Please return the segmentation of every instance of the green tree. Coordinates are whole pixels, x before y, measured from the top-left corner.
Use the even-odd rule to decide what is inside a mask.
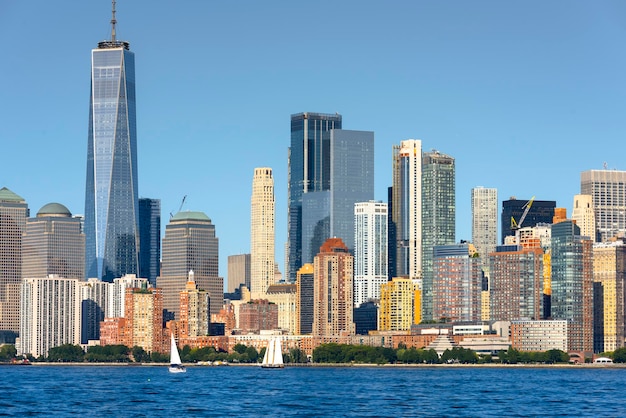
[[[82,362],[85,354],[81,346],[77,345],[68,344],[64,344],[57,347],[51,348],[48,352],[47,360],[51,362]]]
[[[626,347],[622,347],[617,349],[613,352],[612,357],[614,363],[626,363]]]
[[[9,361],[13,360],[16,356],[17,355],[17,351],[14,345],[10,344],[5,344],[0,347],[0,361]]]
[[[250,363],[258,362],[257,361],[259,357],[259,353],[258,352],[254,347],[251,346],[246,348],[245,353],[248,357]]]
[[[247,346],[244,345],[240,343],[236,344],[233,349],[235,350],[234,351],[238,353],[238,354],[242,354],[246,352]]]
[[[150,362],[151,359],[149,354],[142,348],[144,347],[134,346],[131,350],[131,354],[135,362],[140,363],[146,362]]]

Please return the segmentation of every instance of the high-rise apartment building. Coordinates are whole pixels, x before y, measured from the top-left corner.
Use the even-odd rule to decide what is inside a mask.
[[[306,193],[330,189],[330,130],[342,128],[342,117],[338,114],[326,114],[305,112],[291,115],[291,140],[288,159],[288,219],[287,262],[288,270],[286,274],[288,281],[295,281],[297,272],[303,264],[302,259],[302,196]]]
[[[51,203],[42,207],[34,218],[27,219],[22,240],[22,276],[41,278],[50,275],[66,278],[73,278],[83,281],[85,277],[85,237],[81,230],[81,219],[73,218],[69,210],[63,205],[56,203]]]
[[[329,238],[322,246],[314,261],[314,306],[312,331],[313,335],[322,336],[355,335],[355,326],[353,320],[353,278],[354,274],[353,267],[353,257],[346,246],[340,238]]]
[[[275,257],[275,212],[274,181],[271,167],[255,168],[252,185],[251,208],[251,277],[250,290],[253,299],[264,298],[267,288],[274,283]]]
[[[169,346],[166,342],[165,333],[163,326],[163,295],[161,289],[157,288],[144,288],[127,288],[125,298],[125,311],[122,336],[124,345],[131,347],[139,346],[149,353],[156,352],[164,353]]]
[[[29,213],[28,206],[24,199],[5,187],[0,190],[0,341],[13,343],[20,328],[20,282],[22,278],[22,236]]]
[[[407,277],[417,282],[421,290],[422,268],[422,149],[420,140],[411,139],[402,141],[399,145],[393,145],[393,180],[391,205],[393,234],[396,238],[395,251],[395,257],[396,263],[394,267],[397,277]]]
[[[510,199],[502,202],[501,223],[501,243],[505,244],[505,237],[510,236],[515,236],[517,228],[513,228],[512,218],[519,228],[526,227],[533,227],[540,223],[551,224],[554,216],[556,205],[556,201],[527,200],[519,200],[512,196]],[[530,207],[522,224],[519,224],[521,218],[525,211],[528,204],[531,201]]]
[[[420,291],[417,284],[411,279],[404,277],[395,278],[381,286],[379,318],[378,331],[410,331],[411,325],[421,323],[420,314],[421,305],[420,296]]]
[[[238,254],[228,256],[228,260],[227,293],[234,293],[241,285],[245,285],[249,290],[251,286],[251,254]]]
[[[596,242],[596,230],[595,215],[593,206],[592,195],[587,195],[579,194],[574,196],[572,215],[572,219],[581,228],[581,235],[589,237],[592,241]]]
[[[593,244],[594,307],[594,352],[613,351],[624,346],[625,339],[626,293],[626,246],[622,240],[613,242]]]
[[[91,86],[87,156],[87,171],[85,201],[86,270],[87,277],[102,279],[109,282],[123,274],[138,274],[138,206],[137,151],[134,53],[130,51],[128,42],[116,40],[115,27],[115,9],[113,9],[111,40],[99,42],[97,48],[92,50]]]
[[[580,236],[580,229],[571,219],[562,222],[552,225],[551,254],[551,264],[552,272],[551,287],[552,291],[551,302],[551,311],[553,319],[568,321],[568,349],[574,351],[593,352],[593,265],[592,242],[589,238]]]
[[[186,285],[189,271],[193,271],[198,288],[209,292],[211,314],[218,314],[223,305],[223,279],[218,275],[219,261],[219,243],[215,231],[215,227],[208,216],[201,212],[183,211],[173,216],[166,227],[162,248],[162,259],[161,274],[157,279],[157,286],[163,289],[163,305],[166,310],[175,315],[175,319],[179,319],[179,295]]]
[[[300,335],[311,334],[312,332],[314,309],[314,266],[307,263],[298,270],[296,282],[296,308],[297,326],[295,334]]]
[[[180,294],[180,328],[183,336],[188,337],[194,337],[205,336],[209,334],[209,295],[207,291],[199,289],[195,281],[194,272],[189,272],[188,279],[185,288]]]
[[[451,322],[474,321],[481,321],[481,303],[482,281],[483,277],[480,258],[474,257],[475,249],[471,244],[464,243],[455,245],[435,246],[433,250],[433,319],[438,320],[444,319]]]
[[[302,263],[311,263],[327,238],[334,237],[341,238],[350,251],[354,251],[354,203],[372,200],[374,196],[374,132],[332,129],[330,133],[329,162],[330,166],[329,189],[311,191],[302,195]]]
[[[592,196],[592,206],[594,211],[598,242],[604,242],[614,237],[622,237],[626,236],[626,171],[610,170],[590,170],[581,173],[581,194]]]
[[[113,285],[96,278],[91,278],[86,281],[79,281],[77,287],[78,295],[80,303],[80,328],[81,326],[80,338],[81,344],[88,344],[90,340],[100,340],[100,323],[104,320],[107,315],[106,309],[109,292]]]
[[[294,283],[278,283],[269,286],[266,293],[266,297],[269,302],[275,304],[278,308],[278,323],[277,327],[284,330],[288,330],[291,335],[296,334],[297,324],[296,312],[297,310],[297,285]]]
[[[388,281],[388,259],[387,255],[388,243],[387,235],[388,229],[388,219],[387,204],[379,201],[357,202],[354,207],[355,242],[354,251],[354,306],[358,307],[364,302],[380,299],[380,286]]]
[[[156,287],[156,279],[159,275],[161,250],[161,199],[139,198],[139,276],[147,278],[152,287]]]
[[[253,333],[257,334],[262,330],[273,330],[278,328],[278,306],[265,299],[251,300],[249,303],[243,304],[239,307],[239,327],[243,333]]]
[[[122,277],[114,279],[112,283],[109,284],[109,289],[107,297],[107,307],[105,311],[107,317],[113,318],[124,317],[125,313],[125,301],[126,289],[131,288],[148,288],[148,281],[144,278],[137,278],[137,276],[133,274],[129,274]]]
[[[48,349],[65,344],[71,344],[75,345],[80,343],[80,300],[77,290],[78,280],[51,276],[44,278],[24,278],[21,284],[20,323],[20,338],[17,347],[18,354],[29,354],[35,357],[48,356]]]
[[[455,243],[456,208],[455,203],[455,158],[436,151],[423,153],[422,160],[422,320],[434,320],[433,313],[433,250],[435,246],[444,245],[450,245]]]
[[[497,188],[474,187],[471,191],[472,229],[472,236],[471,240],[477,251],[483,263],[483,268],[488,271],[488,266],[489,254],[495,251],[495,248],[498,243],[498,237],[497,233],[498,219],[497,215],[498,209],[498,203]]]

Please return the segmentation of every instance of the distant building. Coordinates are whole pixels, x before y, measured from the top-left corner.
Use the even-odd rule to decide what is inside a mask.
[[[595,215],[595,223],[597,235],[590,238],[594,239],[597,237],[598,242],[605,242],[615,237],[626,237],[626,171],[611,170],[605,169],[603,170],[590,170],[581,173],[581,194],[591,196],[593,210]]]
[[[421,323],[420,298],[420,291],[417,284],[416,285],[412,279],[399,277],[381,286],[381,292],[379,316],[378,331],[406,331],[410,330],[412,325]]]
[[[110,318],[117,317],[124,317],[125,313],[125,309],[126,289],[131,288],[148,288],[148,281],[144,278],[138,278],[135,274],[130,274],[122,277],[114,279],[113,283],[109,284],[109,288],[107,298],[107,306],[105,310],[105,316]]]
[[[505,244],[505,237],[515,235],[516,229],[511,227],[513,218],[517,224],[525,211],[528,200],[519,200],[513,197],[502,202],[501,223],[501,243]],[[551,224],[553,220],[554,210],[556,207],[556,201],[549,201],[533,200],[532,204],[523,222],[519,227],[530,227],[535,226],[540,223]]]
[[[517,350],[527,352],[541,352],[551,350],[560,350],[566,352],[569,350],[568,337],[568,321],[562,320],[520,320],[511,322],[511,347]]]
[[[387,252],[388,246],[387,235],[388,227],[387,223],[388,219],[387,204],[379,201],[357,202],[354,208],[355,223],[354,273],[354,306],[357,307],[370,300],[378,300],[380,296],[380,286],[388,281],[388,261]]]
[[[272,303],[276,304],[278,308],[278,323],[277,328],[288,330],[290,334],[295,334],[297,331],[297,285],[289,283],[278,283],[269,286],[266,292],[267,299]]]
[[[139,346],[149,353],[156,352],[164,353],[169,351],[169,341],[166,340],[163,325],[163,295],[161,289],[155,288],[146,288],[136,289],[126,288],[124,324],[123,337],[124,337],[123,344],[129,347]]]
[[[497,229],[498,223],[497,215],[498,209],[498,201],[497,188],[474,187],[471,191],[472,225],[472,235],[471,242],[475,246],[488,277],[489,254],[494,251],[498,241]]]
[[[268,287],[275,283],[274,271],[275,267],[275,211],[274,182],[272,169],[268,167],[255,168],[252,186],[251,209],[251,253],[250,290],[253,298],[264,298]]]
[[[341,239],[337,238],[329,238],[320,249],[320,251],[314,260],[314,306],[312,333],[317,336],[342,335],[354,335],[355,329],[353,318],[353,257]]]
[[[25,200],[5,187],[0,190],[0,341],[13,342],[20,329],[20,284],[22,277],[22,237],[27,219],[29,215],[29,210]]]
[[[80,302],[77,290],[78,280],[51,276],[44,278],[26,278],[21,282],[20,329],[20,338],[16,348],[19,354],[29,354],[34,357],[47,356],[49,349],[65,344],[71,344],[76,345],[80,343]]]
[[[139,276],[147,278],[151,286],[156,287],[156,279],[159,275],[161,254],[161,199],[139,198]]]
[[[195,337],[209,335],[209,309],[210,303],[208,291],[199,289],[195,281],[193,270],[188,273],[188,279],[185,289],[180,292],[180,327],[182,334],[186,337]]]
[[[227,289],[228,293],[234,293],[241,285],[245,285],[250,290],[251,274],[251,254],[239,254],[237,255],[232,255],[228,256],[228,264]]]
[[[239,327],[242,333],[252,333],[257,334],[262,330],[272,330],[278,328],[278,307],[277,305],[266,300],[253,300],[248,303],[240,305],[239,310]]]
[[[193,269],[195,280],[199,288],[208,291],[210,299],[210,314],[218,314],[223,304],[223,279],[218,275],[219,261],[219,246],[215,231],[215,227],[208,216],[201,212],[184,211],[174,215],[166,227],[162,250],[162,259],[161,274],[157,279],[157,286],[163,289],[163,303],[166,310],[174,314],[175,319],[179,319],[179,296],[181,291],[185,289],[189,271]]]
[[[585,195],[579,194],[574,196],[574,201],[573,205],[572,218],[581,229],[581,235],[589,237],[592,241],[596,242],[596,229],[595,216],[592,199],[592,195]]]
[[[296,309],[296,314],[297,326],[295,334],[298,335],[304,335],[312,333],[314,310],[314,268],[312,264],[305,264],[302,268],[298,270],[296,278],[296,298],[297,302]]]
[[[81,344],[88,344],[90,340],[100,340],[100,325],[106,316],[106,310],[109,291],[113,285],[110,283],[104,282],[96,278],[91,278],[87,281],[79,281],[77,286],[78,296],[80,303],[80,328],[81,326],[80,340]]]
[[[376,303],[369,301],[371,302],[365,302],[354,308],[353,315],[356,332],[357,335],[368,335],[369,331],[373,331],[377,330],[378,324],[378,307]]]

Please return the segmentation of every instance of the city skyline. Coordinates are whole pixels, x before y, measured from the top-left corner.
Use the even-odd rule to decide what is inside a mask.
[[[626,85],[623,81],[626,58],[616,54],[626,37],[626,30],[618,18],[626,9],[620,2],[604,2],[599,6],[584,2],[525,3],[520,6],[483,1],[451,5],[401,1],[390,6],[368,2],[335,4],[318,31],[301,32],[303,5],[255,4],[226,4],[191,2],[173,9],[164,1],[156,1],[148,12],[137,3],[117,2],[118,38],[129,40],[136,57],[139,196],[162,200],[162,229],[187,195],[183,210],[206,212],[216,226],[220,240],[220,276],[226,277],[228,255],[248,253],[250,177],[256,166],[272,167],[276,186],[276,257],[281,272],[285,275],[283,250],[287,237],[287,155],[290,115],[300,112],[341,113],[344,128],[372,131],[375,136],[375,199],[386,201],[386,190],[391,184],[392,146],[410,138],[421,139],[424,152],[434,148],[456,158],[456,240],[471,239],[471,188],[478,186],[497,188],[500,203],[513,195],[521,199],[555,200],[571,216],[574,195],[580,194],[580,173],[592,169],[626,169],[617,159],[625,149],[623,116]],[[60,4],[37,1],[27,4],[4,2],[0,32],[8,39],[20,39],[20,60],[2,70],[4,100],[0,108],[7,121],[1,137],[10,156],[0,172],[0,185],[23,197],[33,213],[51,201],[63,204],[74,214],[84,214],[86,107],[88,102],[89,52],[99,41],[110,39],[110,1]],[[322,64],[310,66],[311,50],[304,41],[338,45],[324,56]],[[72,40],[71,47],[61,55],[44,40]],[[244,144],[237,159],[227,159],[231,144]],[[324,88],[302,88],[302,80]],[[163,50],[172,54],[163,62]]]

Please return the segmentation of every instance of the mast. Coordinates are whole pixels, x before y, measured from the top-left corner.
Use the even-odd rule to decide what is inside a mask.
[[[116,19],[115,15],[116,9],[115,11],[116,1],[112,0],[112,12],[111,27],[112,25],[111,40],[113,42],[115,42],[116,38],[116,30],[115,26],[117,22]]]

